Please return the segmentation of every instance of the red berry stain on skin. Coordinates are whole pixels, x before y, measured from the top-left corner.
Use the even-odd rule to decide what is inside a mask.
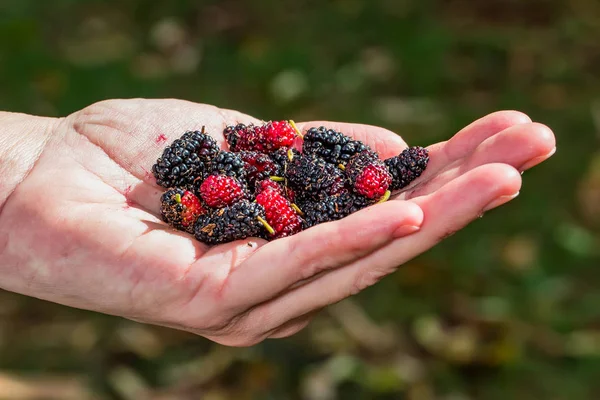
[[[126,205],[123,207],[125,210],[130,208],[130,207],[134,206],[135,203],[129,198],[129,196],[132,190],[132,186],[130,185],[125,188],[124,193],[123,193],[126,200]]]
[[[161,144],[167,141],[167,137],[163,134],[160,134],[155,140],[156,144]]]

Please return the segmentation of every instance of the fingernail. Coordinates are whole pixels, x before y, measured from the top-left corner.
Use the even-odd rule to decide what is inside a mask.
[[[483,210],[485,212],[490,211],[490,210],[508,202],[509,201],[515,198],[519,195],[520,192],[518,192],[512,195],[501,196],[497,198],[486,206]]]
[[[411,234],[419,230],[421,226],[408,225],[404,225],[396,229],[394,236],[397,237],[403,237]]]
[[[557,149],[555,146],[550,152],[543,156],[537,157],[530,160],[520,167],[519,170],[521,172],[533,167],[538,164],[549,158],[555,154]]]

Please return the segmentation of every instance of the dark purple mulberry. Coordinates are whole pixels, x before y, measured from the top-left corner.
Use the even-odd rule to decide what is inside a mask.
[[[207,172],[212,158],[219,152],[219,147],[216,141],[206,133],[198,131],[188,131],[170,145],[165,148],[161,156],[152,167],[152,172],[156,179],[157,184],[166,188],[178,187],[191,188],[193,181],[199,178],[203,179]]]
[[[315,156],[309,156],[301,155],[296,157],[288,164],[284,175],[289,186],[295,191],[298,196],[309,198],[317,199],[339,193],[344,189],[345,180],[343,171],[334,164],[330,164],[322,159]]]
[[[346,164],[354,155],[370,149],[367,145],[332,129],[328,129],[322,126],[318,128],[314,127],[308,130],[304,136],[303,143],[303,154],[313,154],[323,159],[328,162],[336,165],[341,164]]]
[[[427,167],[429,160],[429,153],[427,149],[418,146],[414,146],[406,149],[397,156],[387,159],[384,162],[392,176],[392,182],[390,186],[390,190],[398,190],[407,186],[419,177]]]
[[[329,196],[319,201],[307,201],[299,205],[300,208],[304,215],[304,229],[323,223],[338,220],[367,207],[376,202],[358,194],[350,192],[344,192],[334,196]]]
[[[261,205],[247,200],[243,200],[225,208],[218,209],[209,214],[201,215],[196,222],[194,229],[196,239],[206,244],[212,245],[230,242],[251,237],[257,237],[264,238],[268,235],[264,224],[265,218],[265,210]]]

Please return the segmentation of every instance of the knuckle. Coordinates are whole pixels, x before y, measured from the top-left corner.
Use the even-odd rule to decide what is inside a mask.
[[[298,281],[301,281],[309,279],[314,276],[318,274],[320,270],[323,270],[324,268],[322,264],[311,260],[311,261],[307,262],[303,264],[299,271]]]
[[[245,347],[252,346],[261,342],[268,336],[266,333],[270,323],[270,315],[265,311],[261,311],[255,310],[253,311],[247,311],[233,317],[223,317],[215,316],[208,324],[204,324],[202,331],[207,333],[213,340],[225,345],[236,347]]]
[[[437,242],[441,242],[455,235],[457,231],[455,230],[447,230],[438,236]]]
[[[392,271],[389,272],[377,269],[367,269],[358,273],[350,288],[349,296],[353,296],[359,293],[369,287],[373,286],[390,273]]]
[[[239,331],[243,320],[245,315],[243,314],[232,316],[226,314],[224,315],[213,315],[204,325],[204,329],[216,333],[226,333],[224,334],[233,333]]]
[[[296,241],[290,245],[290,251],[291,259],[298,267],[298,280],[308,279],[327,268],[331,258],[327,255],[327,251],[333,251],[335,244],[335,239],[329,235],[321,239],[320,237],[317,244],[314,240],[309,241],[305,239]]]
[[[256,345],[262,342],[265,339],[262,337],[247,335],[231,335],[233,336],[217,337],[210,337],[208,338],[222,345],[230,347],[236,347],[240,348],[251,347]]]
[[[263,331],[260,324],[249,323],[249,318],[234,319],[235,320],[219,328],[214,334],[218,340],[214,340],[222,344],[234,347],[248,347],[253,346],[263,341],[267,336]]]
[[[133,101],[109,100],[104,100],[92,104],[70,115],[67,119],[74,130],[81,135],[86,136],[94,131],[95,127],[100,127],[106,129],[113,129],[125,133],[129,132],[125,127],[130,126],[136,122],[130,113],[125,113],[120,110],[127,105],[133,104]]]
[[[286,338],[292,336],[306,328],[310,323],[313,319],[307,319],[300,321],[293,324],[286,325],[272,332],[269,336],[269,338],[275,338],[279,339],[282,338]]]

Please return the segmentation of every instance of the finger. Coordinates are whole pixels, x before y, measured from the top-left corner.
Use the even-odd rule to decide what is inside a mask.
[[[506,129],[516,125],[531,123],[532,121],[527,115],[517,111],[499,111],[487,115],[475,121],[461,130],[449,140],[446,150],[450,157],[456,159],[464,157],[479,146],[479,144],[488,138]]]
[[[151,172],[151,168],[166,146],[182,135],[186,130],[201,130],[204,125],[207,133],[213,136],[221,146],[225,147],[223,133],[225,126],[231,123],[257,121],[241,113],[228,110],[222,110],[212,106],[173,99],[160,100],[138,99],[112,100],[100,102],[86,108],[68,117],[67,121],[70,128],[104,150],[112,160],[139,179],[151,184],[155,184],[155,180]]]
[[[480,167],[449,183],[441,189],[416,201],[425,212],[425,219],[421,230],[415,234],[397,239],[373,253],[356,261],[348,266],[327,272],[314,281],[290,291],[252,310],[247,317],[247,321],[259,321],[264,326],[277,326],[306,314],[314,310],[322,308],[355,294],[377,282],[385,276],[395,271],[398,266],[426,251],[448,236],[462,228],[482,214],[482,210],[495,201],[507,201],[506,196],[512,196],[520,189],[521,175],[509,165],[492,164]]]
[[[477,149],[467,157],[456,162],[454,166],[434,177],[425,183],[419,186],[412,191],[404,192],[400,198],[412,198],[433,192],[452,180],[482,165],[493,163],[501,163],[509,165],[520,171],[525,167],[535,165],[552,156],[555,150],[556,142],[553,132],[547,126],[537,123],[528,123],[530,124],[515,125],[487,139],[479,145]]]
[[[266,338],[271,339],[277,339],[286,338],[296,334],[308,326],[314,317],[316,312],[308,315],[300,317],[290,321],[275,329],[266,334]]]
[[[261,247],[247,260],[230,274],[222,291],[222,296],[234,309],[260,303],[270,299],[300,281],[308,279],[322,271],[338,268],[367,255],[396,239],[417,230],[422,221],[423,215],[419,207],[411,202],[394,201],[373,206],[351,215],[339,221],[321,224],[290,237],[277,240]]]
[[[387,158],[392,157],[398,154],[407,147],[406,143],[400,136],[393,132],[380,127],[362,124],[343,123],[326,121],[315,121],[311,122],[297,123],[299,130],[305,131],[313,127],[318,127],[323,126],[340,132],[354,139],[359,140],[366,144],[379,154],[381,158]]]
[[[423,174],[411,185],[405,189],[405,191],[436,176],[451,164],[456,161],[467,156],[472,152],[475,151],[482,142],[508,128],[518,125],[531,123],[531,119],[526,115],[520,112],[514,111],[499,111],[487,115],[475,121],[461,130],[447,141],[434,144],[428,147],[430,158],[429,164]]]

